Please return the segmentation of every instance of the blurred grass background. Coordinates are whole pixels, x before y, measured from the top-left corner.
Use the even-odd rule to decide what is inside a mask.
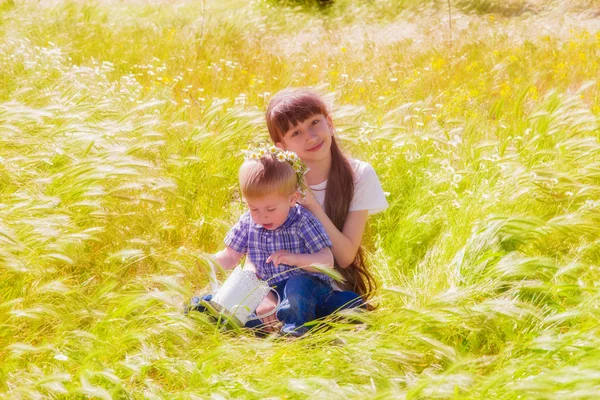
[[[595,398],[599,384],[600,226],[600,1],[437,1],[391,0],[314,2],[261,0],[54,1],[6,0],[0,3],[0,395],[7,398],[74,397],[125,398],[479,398]],[[347,153],[373,164],[389,197],[390,209],[370,220],[366,242],[380,287],[377,311],[358,316],[364,325],[329,319],[304,340],[289,342],[218,331],[204,316],[183,317],[182,304],[195,293],[205,291],[207,255],[220,248],[226,231],[243,210],[236,187],[240,153],[248,144],[267,140],[263,112],[272,93],[288,86],[315,86],[331,104],[337,132]]]

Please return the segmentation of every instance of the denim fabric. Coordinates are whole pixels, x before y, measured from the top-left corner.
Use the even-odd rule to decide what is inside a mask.
[[[304,274],[292,277],[275,285],[275,289],[280,295],[281,303],[277,312],[277,319],[283,323],[282,333],[292,336],[300,336],[307,332],[309,328],[303,325],[316,319],[325,317],[339,310],[358,307],[365,307],[361,297],[356,293],[349,291],[335,291],[327,284],[313,275]],[[200,298],[196,297],[192,299],[191,310],[203,312],[207,310],[200,304]],[[249,320],[245,325],[246,328],[259,328],[263,325],[261,320]],[[212,299],[212,295],[206,295],[201,298],[207,302]],[[251,317],[256,316],[252,313]]]
[[[331,291],[331,286],[327,284],[315,277],[308,275],[298,275],[290,278],[286,281],[284,288],[284,296],[280,306],[277,312],[277,319],[283,323],[281,331],[285,334],[295,336],[300,336],[308,331],[304,324],[317,318],[317,309],[318,305],[323,304]]]
[[[367,308],[361,297],[357,293],[350,291],[331,291],[329,295],[324,302],[317,307],[317,318],[322,318],[330,315],[340,310],[360,307],[361,308]]]

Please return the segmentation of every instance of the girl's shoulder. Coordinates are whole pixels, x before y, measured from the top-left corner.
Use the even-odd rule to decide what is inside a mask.
[[[376,172],[371,164],[354,158],[348,158],[354,173],[355,188],[354,196],[350,205],[349,211],[369,210],[369,214],[374,214],[384,210],[389,206],[384,192]]]
[[[373,175],[376,177],[377,175],[372,165],[364,161],[358,159],[352,158],[347,158],[353,170],[355,183],[357,184],[365,179],[372,179]]]

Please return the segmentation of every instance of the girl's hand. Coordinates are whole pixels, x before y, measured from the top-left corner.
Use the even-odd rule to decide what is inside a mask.
[[[313,212],[313,210],[320,207],[319,203],[317,202],[313,193],[309,188],[306,188],[304,197],[300,195],[297,202],[304,207],[310,211]]]
[[[297,259],[297,254],[295,254],[285,250],[278,250],[270,255],[266,261],[267,263],[272,262],[277,266],[280,264],[285,264],[291,266],[296,266],[298,262]]]
[[[271,312],[277,305],[277,301],[275,296],[271,291],[263,300],[259,305],[256,310],[256,315],[262,315]],[[269,316],[262,319],[261,320],[264,325],[264,329],[269,332],[272,332],[279,328],[280,323],[276,316],[276,313]]]

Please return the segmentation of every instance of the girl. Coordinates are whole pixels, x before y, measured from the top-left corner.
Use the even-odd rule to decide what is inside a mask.
[[[371,297],[376,289],[376,283],[371,273],[366,266],[361,244],[368,216],[386,209],[388,205],[377,175],[371,165],[362,161],[347,158],[341,151],[336,141],[334,126],[330,113],[321,97],[313,91],[301,88],[282,90],[272,97],[266,110],[266,122],[271,139],[277,147],[295,152],[308,168],[305,178],[309,191],[300,202],[307,209],[321,222],[333,245],[332,250],[335,261],[335,266],[345,279],[343,288],[336,287],[322,304],[318,305],[317,318],[324,317],[339,309],[360,306]],[[273,298],[267,297],[256,312],[260,314],[272,309],[274,305]],[[278,320],[273,316],[264,320],[264,324],[274,324]]]

